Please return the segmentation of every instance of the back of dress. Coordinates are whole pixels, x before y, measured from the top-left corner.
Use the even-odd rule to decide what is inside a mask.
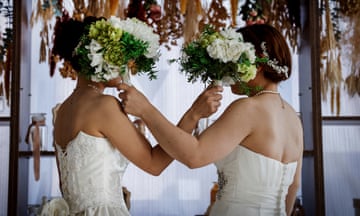
[[[210,215],[214,216],[247,215],[255,216],[258,215],[286,215],[285,206],[285,200],[288,189],[293,180],[297,166],[297,162],[286,164],[276,160],[257,153],[239,145],[233,152],[223,159],[215,163],[218,171],[218,179],[219,189],[216,201],[214,205],[211,209]]]
[[[61,181],[61,186],[64,198],[67,202],[70,208],[70,213],[73,215],[130,215],[124,201],[122,189],[122,178],[128,164],[127,159],[116,149],[110,144],[106,138],[95,137],[80,131],[76,137],[67,145],[66,149],[62,149],[60,146],[56,145]]]

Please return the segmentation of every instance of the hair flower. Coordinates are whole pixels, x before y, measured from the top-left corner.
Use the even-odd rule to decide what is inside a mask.
[[[145,73],[152,79],[156,78],[155,64],[158,59],[159,55],[158,51],[159,47],[159,36],[152,31],[154,30],[145,23],[134,18],[123,20],[113,16],[106,20],[99,20],[93,23],[88,26],[88,32],[82,36],[78,45],[74,50],[75,55],[79,57],[79,62],[81,69],[79,72],[83,74],[93,81],[99,82],[102,81],[108,81],[117,77],[121,76],[127,80],[129,69],[128,67],[129,63],[132,65],[130,69],[134,75],[136,72]]]

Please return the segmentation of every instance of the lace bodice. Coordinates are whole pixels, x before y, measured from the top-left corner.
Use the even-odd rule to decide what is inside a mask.
[[[60,146],[56,145],[61,181],[61,186],[64,198],[67,202],[70,208],[70,214],[76,214],[85,211],[90,208],[94,210],[98,207],[105,207],[116,208],[122,211],[121,215],[129,215],[123,198],[122,185],[122,178],[128,164],[128,160],[116,149],[112,146],[106,138],[95,137],[80,131],[77,136],[68,144],[66,149],[62,149]]]
[[[243,215],[285,215],[285,200],[289,186],[293,180],[297,166],[297,162],[285,164],[273,159],[257,153],[239,145],[233,152],[223,159],[215,163],[218,171],[218,178],[219,190],[217,194],[217,199],[210,215],[238,215],[234,212],[243,212]]]

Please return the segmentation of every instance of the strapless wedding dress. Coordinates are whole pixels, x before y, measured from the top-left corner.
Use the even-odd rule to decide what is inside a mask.
[[[290,185],[293,181],[297,165],[297,161],[286,164],[258,153],[254,152],[247,148],[239,145],[236,149],[223,159],[215,163],[218,171],[218,179],[219,189],[216,200],[210,211],[210,216],[233,216],[237,215],[246,216],[255,216],[264,215],[269,216],[274,215],[286,215],[285,204],[285,199]]]
[[[62,149],[60,146],[56,145],[57,152],[57,156],[59,160],[59,168],[61,175],[61,185],[63,196],[69,207],[70,215],[83,215],[90,216],[94,215],[109,216],[126,216],[130,215],[125,203],[123,196],[122,185],[122,178],[128,164],[128,160],[115,148],[114,148],[106,138],[102,138],[89,135],[83,132],[79,132],[77,136],[67,145],[66,149]]]

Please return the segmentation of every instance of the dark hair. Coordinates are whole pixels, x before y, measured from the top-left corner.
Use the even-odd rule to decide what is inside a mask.
[[[256,56],[260,57],[264,57],[264,52],[261,46],[262,42],[266,42],[266,51],[268,54],[270,60],[275,60],[279,63],[276,65],[284,67],[284,66],[288,67],[287,77],[285,73],[279,73],[272,67],[265,63],[258,63],[263,66],[264,77],[272,81],[277,83],[281,81],[285,80],[289,78],[291,74],[291,70],[292,60],[290,50],[288,45],[285,39],[278,30],[271,26],[266,24],[257,24],[251,25],[236,30],[242,34],[244,41],[252,43],[255,47],[256,52]]]
[[[89,30],[88,26],[92,23],[105,18],[100,16],[99,18],[91,16],[86,17],[83,21],[74,20],[74,19],[67,16],[57,17],[56,22],[54,29],[53,41],[54,40],[52,51],[52,55],[56,55],[65,60],[70,62],[72,66],[76,71],[80,70],[80,67],[78,63],[78,56],[73,56],[73,52],[75,48],[78,44],[82,35],[87,34]]]

